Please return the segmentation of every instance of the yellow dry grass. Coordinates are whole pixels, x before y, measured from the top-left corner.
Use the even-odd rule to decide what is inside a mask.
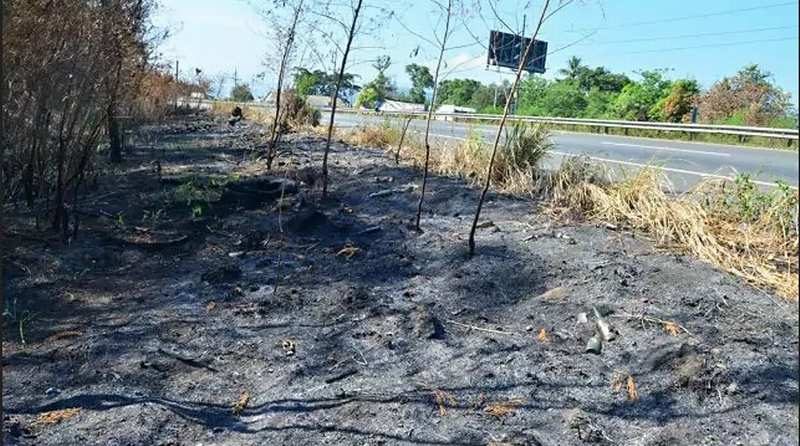
[[[517,398],[506,401],[490,403],[484,408],[484,412],[489,415],[499,418],[502,418],[513,413],[521,406],[525,404],[525,400],[520,398]]]
[[[32,424],[38,427],[51,425],[60,423],[76,416],[80,412],[80,408],[66,408],[68,409],[56,410],[42,413],[38,415]]]
[[[546,143],[546,130],[534,127],[524,139],[526,150],[512,147],[499,150],[492,176],[494,190],[511,194],[545,197],[550,204],[549,211],[557,217],[572,216],[604,222],[647,234],[662,248],[689,254],[743,279],[760,289],[773,291],[792,302],[798,300],[798,269],[797,192],[789,193],[762,209],[755,220],[746,220],[725,201],[730,193],[725,183],[718,180],[704,182],[693,191],[678,195],[669,192],[669,183],[656,167],[643,169],[620,180],[611,181],[612,173],[586,158],[578,157],[565,160],[556,172],[542,172],[536,164],[542,152],[541,146]],[[465,141],[441,143],[431,147],[430,171],[437,174],[460,177],[475,183],[485,176],[490,156],[489,147],[473,132]],[[385,124],[380,126],[362,127],[341,133],[342,139],[350,144],[384,148],[388,151],[395,152],[400,133],[397,128]],[[419,135],[408,133],[399,158],[417,168],[424,164],[425,148]]]
[[[537,336],[537,340],[542,343],[547,344],[551,342],[551,337],[549,333],[547,332],[545,328],[542,328],[539,332]]]
[[[458,403],[453,395],[445,391],[436,389],[432,391],[435,402],[438,408],[439,415],[443,417],[447,415],[447,406],[454,406]]]
[[[662,247],[690,254],[744,279],[759,288],[773,290],[786,299],[798,300],[798,234],[782,224],[776,225],[775,215],[784,215],[776,210],[765,213],[755,222],[743,222],[737,215],[723,212],[704,205],[709,200],[707,183],[688,193],[676,196],[664,192],[666,179],[654,167],[640,171],[625,180],[605,185],[581,182],[558,185],[554,188],[553,201],[554,206],[572,211],[579,210],[589,218],[612,223],[649,234]]]
[[[672,336],[676,337],[679,336],[681,330],[677,323],[670,321],[668,321],[663,324],[663,328],[665,332]]]
[[[243,391],[232,407],[232,413],[237,416],[241,414],[247,407],[250,401],[250,395],[247,391]]]

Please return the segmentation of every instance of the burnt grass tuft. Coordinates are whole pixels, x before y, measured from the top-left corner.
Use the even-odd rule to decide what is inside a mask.
[[[189,117],[147,130],[158,135],[159,146],[134,145],[120,173],[106,175],[83,201],[81,231],[69,246],[35,228],[25,214],[11,215],[7,241],[5,354],[3,391],[7,445],[105,444],[416,444],[435,445],[710,444],[798,444],[798,309],[692,257],[661,253],[639,236],[601,226],[556,224],[541,213],[537,202],[491,193],[484,210],[476,257],[467,257],[466,236],[478,191],[457,178],[432,176],[420,233],[413,230],[419,173],[396,164],[380,150],[354,149],[340,143],[333,145],[330,198],[322,203],[314,174],[321,161],[323,140],[302,134],[287,135],[272,173],[239,143],[260,128],[245,121],[236,126],[204,117]],[[616,334],[597,356],[584,351],[594,332],[594,307]],[[43,414],[65,410],[74,415],[54,423],[36,423]],[[175,200],[175,190],[192,178],[191,200]],[[152,167],[155,156],[161,157],[159,174]]]

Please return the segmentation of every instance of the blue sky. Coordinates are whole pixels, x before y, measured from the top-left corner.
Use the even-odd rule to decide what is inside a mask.
[[[739,1],[735,0],[579,0],[562,10],[543,26],[540,38],[549,42],[546,77],[554,77],[570,56],[579,56],[590,66],[602,65],[612,70],[635,76],[636,71],[657,68],[670,68],[669,76],[695,78],[706,88],[722,77],[731,75],[746,64],[755,63],[773,73],[775,82],[790,93],[796,105],[798,96],[798,2],[782,0]],[[156,25],[172,29],[172,37],[160,48],[166,60],[180,59],[184,74],[197,67],[212,75],[237,71],[239,80],[251,82],[260,93],[274,86],[273,64],[264,61],[273,46],[268,39],[270,28],[254,11],[252,4],[272,5],[271,0],[163,0],[156,18]],[[411,62],[433,66],[437,52],[400,24],[426,37],[437,24],[438,13],[428,0],[413,1],[365,0],[368,18],[382,17],[378,7],[394,10],[395,18],[379,19],[379,25],[368,35],[359,36],[349,71],[359,74],[364,83],[376,74],[367,61],[383,54],[391,55],[393,63],[389,73],[401,89],[410,86],[403,67]],[[448,78],[467,77],[487,82],[510,78],[510,74],[485,68],[486,51],[472,36],[488,41],[489,28],[504,30],[504,26],[485,5],[479,15],[472,7],[466,17],[455,21],[454,46],[465,46],[448,51],[446,55]],[[509,27],[521,31],[523,16],[527,15],[527,35],[539,11],[541,1],[495,0],[498,14]],[[304,48],[297,53],[305,65],[314,65],[310,50]],[[325,44],[306,28],[304,36],[311,36],[318,50]],[[308,21],[317,27],[323,22],[318,16]],[[262,80],[255,77],[261,72],[268,73]],[[422,48],[413,58],[414,48]],[[466,0],[471,6],[476,0]]]

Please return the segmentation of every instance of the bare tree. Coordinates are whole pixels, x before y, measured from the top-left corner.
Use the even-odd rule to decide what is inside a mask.
[[[335,90],[332,99],[332,104],[326,142],[323,156],[322,173],[323,188],[322,191],[322,198],[325,199],[327,195],[328,181],[328,160],[331,143],[332,138],[339,93],[346,68],[353,40],[356,33],[358,20],[361,11],[363,0],[358,0],[352,11],[352,19],[347,36],[347,42],[343,54],[337,78]]]
[[[406,120],[403,127],[397,149],[395,155],[395,161],[396,165],[399,165],[399,160],[401,151],[405,138],[408,128],[414,116],[409,115]]]
[[[448,41],[452,33],[451,24],[451,20],[453,13],[453,0],[448,0],[446,6],[437,2],[433,2],[441,10],[444,17],[444,31],[441,37],[434,34],[438,44],[439,52],[437,63],[434,74],[434,82],[431,101],[426,121],[426,127],[424,140],[425,146],[425,159],[423,171],[423,177],[420,196],[415,221],[415,227],[419,232],[421,216],[427,183],[429,169],[430,153],[430,144],[429,140],[431,123],[436,102],[436,97],[439,86],[439,77],[444,55],[447,49]]]
[[[516,71],[516,75],[510,89],[510,94],[507,95],[502,117],[498,126],[493,145],[489,163],[486,173],[484,184],[479,198],[475,215],[470,230],[468,243],[469,245],[469,254],[474,256],[475,248],[475,233],[485,198],[490,186],[492,173],[497,151],[505,124],[507,120],[513,99],[518,89],[520,80],[530,53],[534,45],[535,41],[544,22],[564,7],[573,1],[571,0],[561,0],[558,6],[549,12],[551,0],[545,0],[538,21],[531,38],[523,53]]]
[[[117,131],[109,131],[109,116],[113,125],[118,112],[132,103],[151,52],[148,18],[153,4],[151,0],[104,0],[99,2],[3,2],[4,12],[15,19],[3,22],[3,51],[12,64],[3,64],[5,81],[1,93],[4,147],[0,183],[3,199],[17,202],[23,199],[33,209],[37,204],[45,204],[43,215],[51,218],[52,228],[60,230],[67,241],[69,214],[77,216],[76,207],[86,174],[95,164],[95,154],[106,130],[112,138]],[[41,27],[41,23],[58,23],[58,26]],[[34,212],[38,224],[39,213]]]
[[[271,169],[275,157],[277,152],[277,146],[283,131],[282,114],[282,105],[281,100],[285,77],[288,71],[290,60],[295,49],[295,41],[298,25],[300,21],[303,10],[305,0],[299,0],[290,4],[291,16],[289,24],[285,31],[280,28],[280,23],[276,20],[271,20],[272,24],[276,27],[277,31],[276,38],[281,55],[278,62],[277,83],[275,97],[275,109],[268,147],[267,156],[267,170]],[[267,17],[268,13],[263,16]]]

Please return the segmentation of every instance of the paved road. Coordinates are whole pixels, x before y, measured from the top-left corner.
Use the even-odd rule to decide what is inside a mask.
[[[705,177],[716,176],[732,178],[737,173],[751,173],[758,184],[765,187],[772,186],[776,180],[782,180],[797,188],[799,174],[797,152],[724,145],[605,135],[564,132],[555,132],[551,139],[555,147],[547,163],[548,167],[556,167],[565,156],[584,154],[608,165],[616,171],[638,169],[648,165],[657,166],[666,172],[676,191],[686,190]],[[487,142],[495,137],[495,126],[436,121],[432,125],[432,134],[439,138],[463,140],[471,130],[479,132]],[[336,125],[340,127],[350,127],[366,123],[382,123],[386,118],[337,112]],[[410,129],[422,132],[425,124],[423,120],[413,120]]]

